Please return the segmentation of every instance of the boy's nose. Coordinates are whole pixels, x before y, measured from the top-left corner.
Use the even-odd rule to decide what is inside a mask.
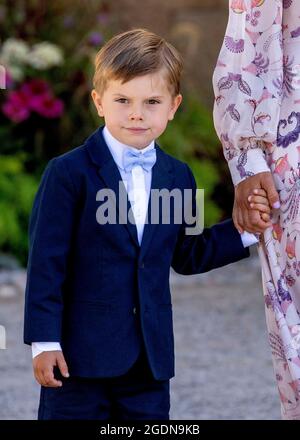
[[[142,120],[143,118],[143,114],[142,109],[138,108],[136,108],[131,112],[130,117],[130,119],[133,120]]]

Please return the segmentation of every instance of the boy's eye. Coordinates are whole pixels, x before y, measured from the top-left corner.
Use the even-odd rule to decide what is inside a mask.
[[[151,104],[158,104],[161,102],[159,101],[154,99],[150,99],[148,102]]]
[[[154,99],[150,99],[149,98],[148,103],[152,105],[157,104],[161,103],[160,102],[160,101]],[[120,98],[115,101],[117,102],[124,103],[128,103],[128,100],[125,98]]]

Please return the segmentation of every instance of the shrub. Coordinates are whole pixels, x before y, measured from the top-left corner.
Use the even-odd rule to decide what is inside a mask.
[[[23,153],[13,156],[0,156],[0,247],[3,252],[7,252],[16,256],[22,264],[26,264],[27,257],[28,241],[27,235],[28,221],[32,206],[33,199],[38,187],[38,180],[24,171],[24,166],[25,156]]]

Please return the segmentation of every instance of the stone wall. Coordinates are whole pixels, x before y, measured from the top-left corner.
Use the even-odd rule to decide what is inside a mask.
[[[228,8],[227,0],[146,0],[142,1],[132,0],[116,0],[109,5],[117,21],[117,27],[122,31],[135,27],[144,27],[160,34],[167,39],[179,49],[184,58],[185,64],[185,71],[183,79],[183,88],[195,91],[203,102],[211,108],[213,101],[213,95],[211,79],[227,22]]]

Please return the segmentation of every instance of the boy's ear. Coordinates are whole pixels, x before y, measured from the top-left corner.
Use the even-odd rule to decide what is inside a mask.
[[[176,112],[181,103],[183,98],[181,94],[179,94],[173,99],[173,103],[169,113],[169,117],[168,118],[169,120],[173,120]]]
[[[102,108],[101,98],[95,89],[94,88],[91,92],[91,96],[94,102],[94,104],[97,110],[99,116],[102,117],[104,116],[103,107]]]

